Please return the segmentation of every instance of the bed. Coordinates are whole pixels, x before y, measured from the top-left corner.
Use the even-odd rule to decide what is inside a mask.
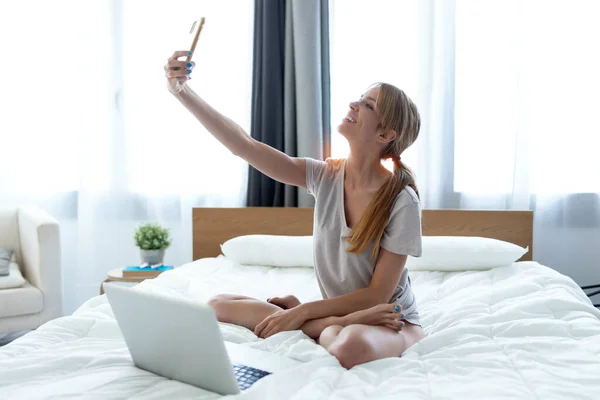
[[[244,399],[361,399],[366,398],[455,399],[539,399],[595,399],[600,397],[600,315],[580,288],[569,278],[549,268],[531,261],[531,250],[520,261],[504,267],[481,271],[410,271],[427,337],[406,351],[402,357],[379,360],[346,370],[322,348],[300,331],[284,332],[263,340],[244,328],[228,324],[220,324],[225,340],[291,357],[303,362],[299,367],[263,378],[249,390],[233,397]],[[66,398],[115,398],[144,399],[184,398],[213,399],[221,396],[192,386],[165,379],[134,367],[105,296],[97,296],[84,303],[73,315],[48,322],[37,330],[0,349],[0,399]],[[138,285],[139,289],[202,301],[222,292],[240,293],[259,298],[294,293],[302,302],[320,298],[312,268],[281,268],[241,265],[220,254],[220,244],[233,237],[257,233],[284,235],[310,235],[312,228],[312,209],[193,209],[193,261]],[[500,239],[532,248],[532,213],[523,211],[489,211],[425,210],[423,216],[423,235],[480,236]]]

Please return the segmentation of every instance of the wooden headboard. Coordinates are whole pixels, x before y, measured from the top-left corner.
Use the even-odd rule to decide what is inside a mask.
[[[208,257],[215,257],[221,254],[220,245],[227,240],[237,236],[252,234],[265,234],[299,236],[312,235],[313,217],[313,208],[293,208],[250,207],[246,208],[193,208],[193,260]],[[533,211],[444,210],[423,210],[422,220],[424,236],[478,236],[498,239],[513,243],[523,247],[529,247],[529,251],[520,260],[527,261],[532,260]]]

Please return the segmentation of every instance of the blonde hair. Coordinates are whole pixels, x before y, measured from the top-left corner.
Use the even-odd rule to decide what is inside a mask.
[[[398,135],[384,150],[381,155],[381,160],[392,159],[394,163],[393,176],[380,188],[371,201],[357,225],[352,231],[348,239],[349,245],[347,251],[357,254],[362,253],[373,240],[374,244],[372,255],[373,260],[377,257],[382,237],[389,220],[392,208],[398,195],[406,186],[410,186],[419,197],[419,194],[412,171],[401,161],[400,156],[417,139],[421,124],[420,117],[416,106],[404,92],[391,84],[383,83],[375,83],[373,87],[380,87],[377,103],[379,122],[378,130],[388,131],[393,129]]]

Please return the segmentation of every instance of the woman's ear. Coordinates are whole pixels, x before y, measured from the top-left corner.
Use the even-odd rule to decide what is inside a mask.
[[[397,135],[396,131],[394,130],[390,130],[386,131],[379,131],[378,133],[377,140],[381,143],[387,144],[388,143],[392,142],[396,139]]]

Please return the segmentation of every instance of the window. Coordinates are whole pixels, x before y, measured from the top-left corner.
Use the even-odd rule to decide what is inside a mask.
[[[181,194],[234,196],[244,184],[247,171],[246,164],[214,139],[199,123],[167,90],[163,67],[168,57],[177,49],[187,49],[191,42],[188,32],[194,19],[206,16],[206,22],[194,60],[197,64],[191,85],[209,103],[248,130],[250,123],[252,56],[253,2],[232,0],[120,1],[91,1],[62,0],[50,1],[2,2],[0,6],[0,36],[13,39],[0,42],[1,65],[0,74],[5,77],[0,95],[4,111],[0,120],[3,153],[0,159],[0,184],[5,192],[28,196],[77,191],[83,189],[100,193],[112,190],[158,195]]]
[[[591,1],[567,2],[514,1],[488,2],[457,2],[456,17],[456,79],[455,190],[482,193],[509,193],[515,185],[526,184],[533,193],[573,193],[600,192],[600,168],[594,159],[600,144],[600,122],[595,113],[600,107],[600,73],[600,61],[595,50],[600,31],[596,16],[600,14],[600,3]]]

